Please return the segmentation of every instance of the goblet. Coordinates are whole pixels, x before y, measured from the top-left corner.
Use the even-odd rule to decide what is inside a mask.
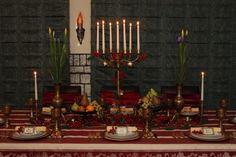
[[[59,108],[54,108],[51,112],[52,120],[53,120],[55,124],[54,124],[52,133],[52,137],[58,138],[62,138],[63,136],[62,132],[61,131],[61,126],[60,122],[61,118],[61,109]]]
[[[222,108],[226,109],[228,106],[229,102],[225,99],[221,99],[219,102],[221,108]]]
[[[4,105],[3,109],[3,113],[5,121],[5,128],[9,128],[10,127],[9,116],[11,112],[11,106],[9,104],[5,104],[7,105]]]
[[[225,116],[225,109],[224,108],[221,108],[217,109],[217,113],[216,111],[217,116],[219,119],[219,125],[221,129],[222,132],[223,130],[223,123],[222,123]]]
[[[143,117],[145,121],[145,127],[143,131],[143,137],[146,138],[152,138],[154,136],[150,128],[149,123],[150,118],[151,120],[152,114],[152,110],[149,108],[145,109],[143,109],[142,114]]]

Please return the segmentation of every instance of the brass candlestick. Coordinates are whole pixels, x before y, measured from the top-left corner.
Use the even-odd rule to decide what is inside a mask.
[[[3,113],[5,121],[5,128],[9,128],[10,126],[9,116],[11,112],[11,106],[9,104],[5,104],[7,105],[4,105],[3,109]]]
[[[52,109],[52,115],[51,113],[52,119],[53,119],[55,123],[54,124],[52,135],[52,137],[59,138],[63,137],[61,130],[61,123],[60,125],[61,117],[61,105],[63,102],[63,100],[60,95],[60,84],[56,84],[55,87],[55,95],[52,101],[52,103],[54,107],[53,111]]]

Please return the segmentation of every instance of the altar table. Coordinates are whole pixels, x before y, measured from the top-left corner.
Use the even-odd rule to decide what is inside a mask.
[[[217,156],[218,157],[223,156],[227,157],[236,156],[236,138],[231,138],[228,140],[220,142],[205,142],[192,139],[187,136],[189,131],[188,129],[182,129],[168,130],[159,127],[151,129],[158,137],[149,139],[141,138],[137,140],[126,142],[120,142],[107,140],[102,137],[106,127],[91,127],[76,129],[63,129],[64,137],[61,139],[57,139],[49,137],[43,139],[28,141],[19,141],[8,138],[5,135],[12,131],[15,126],[26,125],[31,125],[29,122],[29,110],[13,110],[10,118],[12,127],[11,129],[0,128],[0,157],[4,156],[13,157],[24,157],[28,156],[49,157],[91,157],[95,156],[100,157],[106,156],[119,157],[127,156],[134,157],[145,156],[149,157],[176,156],[205,156],[203,157],[212,156],[210,157]],[[236,115],[236,110],[227,111],[227,116],[224,120],[224,127],[226,132],[229,133],[236,132],[235,124],[229,123],[228,118],[232,117]],[[218,126],[218,122],[214,111],[206,111],[204,115],[208,118],[208,123],[203,126]],[[1,113],[0,117],[2,117]]]

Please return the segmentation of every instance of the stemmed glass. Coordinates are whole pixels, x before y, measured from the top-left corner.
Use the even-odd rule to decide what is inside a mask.
[[[34,116],[33,109],[35,102],[36,101],[32,98],[28,98],[26,101],[26,106],[27,104],[30,108],[30,120],[33,120]]]
[[[5,121],[5,128],[9,128],[10,127],[9,116],[11,112],[11,106],[9,104],[5,104],[7,105],[4,105],[3,109],[3,113]]]

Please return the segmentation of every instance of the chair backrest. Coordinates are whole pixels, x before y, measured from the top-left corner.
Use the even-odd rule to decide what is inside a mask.
[[[126,106],[133,105],[137,105],[138,103],[138,101],[141,96],[140,97],[139,87],[137,86],[131,86],[123,87],[124,90],[123,95],[120,95],[120,99],[118,100],[116,100],[116,92],[117,92],[115,87],[113,86],[103,86],[100,93],[100,98],[103,99],[104,103],[108,105],[112,105],[115,101],[116,105],[122,105]]]
[[[61,86],[60,90],[60,94],[63,100],[63,103],[64,105],[71,104],[80,99],[81,97],[81,87],[79,86]],[[42,105],[45,106],[46,106],[50,105],[55,94],[54,86],[45,86],[43,89],[42,101]]]
[[[183,86],[182,91],[182,95],[184,99],[185,105],[186,106],[200,106],[200,91],[198,86]],[[162,86],[161,89],[161,97],[162,99],[166,99],[168,98],[173,100],[176,96],[176,86]]]

